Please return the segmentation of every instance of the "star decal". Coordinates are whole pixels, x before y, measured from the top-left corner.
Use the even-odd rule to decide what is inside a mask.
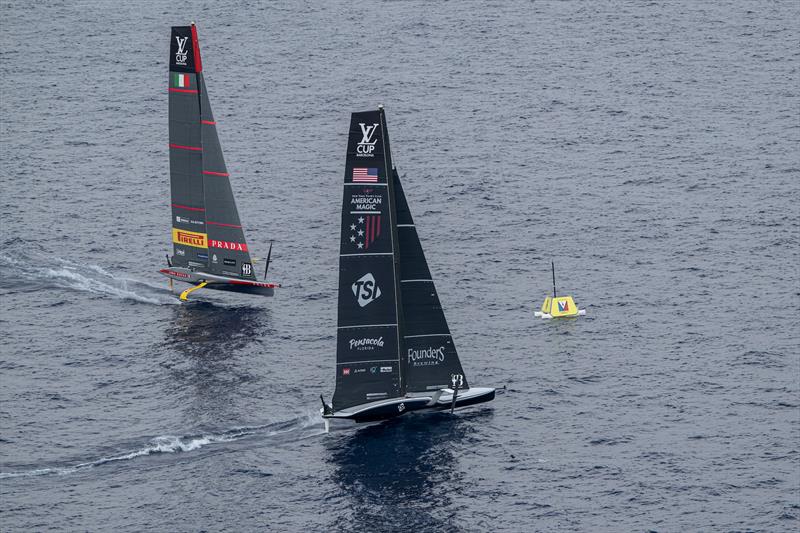
[[[359,229],[357,233],[359,237],[364,235],[364,231],[360,229]]]
[[[363,247],[363,243],[359,242],[357,245],[358,249],[362,249]]]
[[[360,224],[364,223],[364,219],[363,217],[359,217],[358,222]]]
[[[355,223],[350,225],[350,230],[353,231],[355,231],[356,227]]]
[[[353,237],[351,234],[350,238],[350,242],[355,242],[356,239],[354,235]]]

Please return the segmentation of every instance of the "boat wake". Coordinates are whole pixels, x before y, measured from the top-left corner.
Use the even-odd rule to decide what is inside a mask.
[[[46,289],[55,287],[157,305],[168,305],[180,303],[165,287],[129,278],[116,276],[96,265],[81,265],[68,260],[35,253],[23,253],[11,250],[6,246],[0,257],[0,288],[24,292]]]
[[[238,427],[223,432],[181,437],[169,435],[155,437],[142,447],[110,456],[66,466],[57,466],[11,472],[0,472],[0,479],[55,475],[66,475],[112,463],[128,461],[138,458],[152,455],[191,452],[212,444],[227,443],[257,436],[266,438],[289,435],[295,436],[297,440],[324,433],[322,417],[317,413],[310,413],[287,421],[258,426]]]

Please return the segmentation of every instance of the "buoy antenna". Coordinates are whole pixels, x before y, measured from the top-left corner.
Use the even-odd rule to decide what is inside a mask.
[[[553,298],[557,298],[556,287],[555,272],[554,263],[555,262],[551,261],[552,276],[553,284]]]

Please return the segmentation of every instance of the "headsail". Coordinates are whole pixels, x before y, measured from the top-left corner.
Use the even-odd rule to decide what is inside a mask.
[[[414,224],[397,171],[392,171],[395,196],[399,242],[400,280],[404,330],[404,363],[405,383],[409,392],[422,392],[436,390],[451,386],[451,376],[455,374],[464,376],[462,367]],[[458,388],[468,388],[468,383],[464,377]]]
[[[236,207],[203,76],[196,26],[172,27],[170,54],[169,111],[171,191],[172,197],[172,233],[174,246],[173,265],[180,267],[193,267],[214,274],[251,280],[255,278],[249,252]]]
[[[336,388],[333,398],[333,408],[337,410],[364,403],[403,395],[400,367],[402,328],[399,319],[399,296],[397,266],[395,259],[397,237],[393,222],[395,212],[390,175],[392,166],[383,110],[353,113],[349,133],[343,197],[339,278]]]

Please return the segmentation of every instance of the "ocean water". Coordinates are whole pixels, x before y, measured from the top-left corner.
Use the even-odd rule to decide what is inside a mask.
[[[794,531],[800,526],[800,5],[796,2],[339,2],[268,4],[260,2],[98,2],[4,2],[0,7],[0,504],[0,529],[7,531],[771,531]],[[470,383],[507,388],[494,402],[455,413],[407,416],[383,424],[324,434],[317,395],[333,392],[339,216],[348,114],[385,104],[394,155]],[[157,273],[170,249],[166,79],[169,26],[197,20],[206,78],[249,245],[260,254],[275,240],[270,278],[284,284],[274,299],[209,293],[181,306]],[[550,288],[550,260],[557,264],[559,293],[572,295],[589,312],[579,320],[544,322],[532,315]]]

